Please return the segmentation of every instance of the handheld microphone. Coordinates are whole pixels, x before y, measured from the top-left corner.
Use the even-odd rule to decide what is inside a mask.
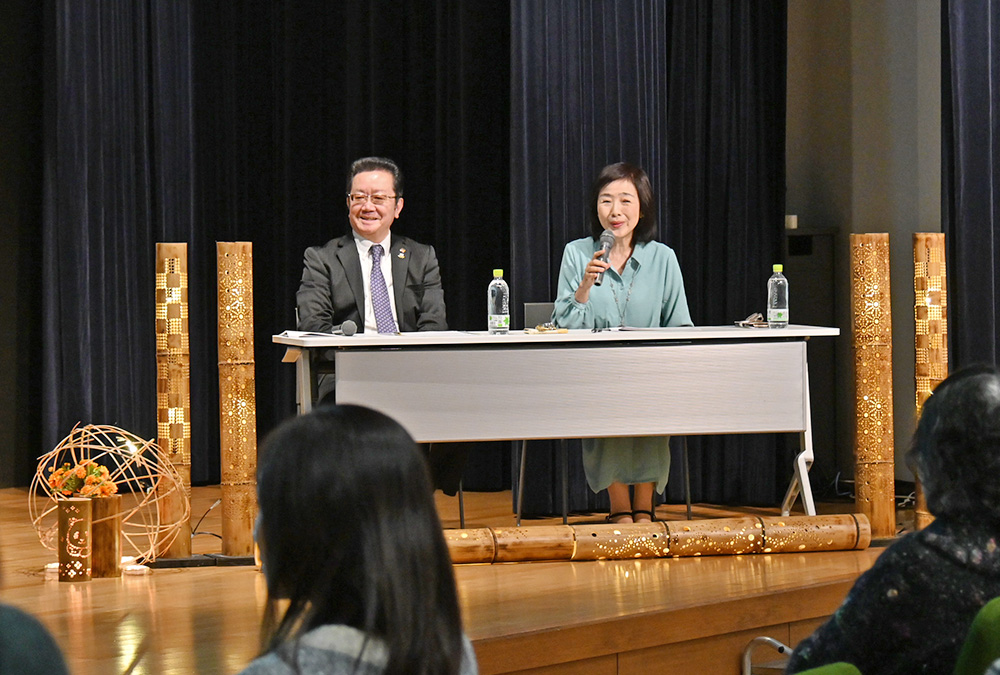
[[[352,320],[348,319],[339,326],[333,328],[330,332],[330,334],[334,335],[353,336],[357,331],[357,324]]]
[[[609,257],[609,253],[614,244],[615,240],[613,233],[607,230],[604,230],[601,235],[599,241],[601,248],[602,254],[599,259],[603,262],[608,262]],[[603,281],[604,272],[600,272],[597,276],[594,284],[600,286]]]

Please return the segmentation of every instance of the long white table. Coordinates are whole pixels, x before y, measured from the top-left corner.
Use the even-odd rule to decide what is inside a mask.
[[[800,432],[801,448],[795,460],[794,476],[781,506],[786,515],[800,492],[807,515],[816,514],[807,472],[813,461],[806,339],[840,334],[837,328],[791,325],[781,330],[724,326],[528,334],[520,331],[494,337],[485,332],[444,331],[392,335],[358,334],[348,337],[287,332],[272,339],[287,348],[284,360],[296,362],[299,406],[303,413],[311,408],[315,360],[333,360],[337,402],[362,404],[385,412],[400,422],[418,442],[432,442],[632,436],[788,432]]]

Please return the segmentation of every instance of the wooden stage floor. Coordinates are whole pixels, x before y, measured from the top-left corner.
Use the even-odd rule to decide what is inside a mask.
[[[737,675],[740,671],[739,654],[751,638],[764,634],[793,645],[835,609],[858,575],[868,569],[881,550],[640,560],[455,566],[466,631],[474,643],[483,675],[512,672],[605,674],[651,672]],[[68,584],[45,578],[42,568],[57,557],[40,544],[28,518],[26,489],[0,489],[1,556],[0,600],[33,613],[50,629],[61,646],[74,675],[236,673],[257,654],[259,643],[259,622],[265,599],[264,579],[254,567],[217,567],[155,570],[151,575]],[[465,494],[467,527],[513,525],[510,492]],[[192,522],[208,511],[198,531],[221,533],[220,508],[207,511],[220,495],[218,486],[193,488]],[[694,518],[724,517],[749,513],[776,515],[777,509],[729,509],[696,504]],[[445,527],[458,527],[457,499],[437,494],[439,510]],[[204,534],[194,537],[194,553],[219,553],[218,538]],[[683,520],[683,505],[659,508],[660,519]],[[850,512],[852,504],[826,505],[825,512]],[[561,523],[561,519],[525,521],[525,526]]]

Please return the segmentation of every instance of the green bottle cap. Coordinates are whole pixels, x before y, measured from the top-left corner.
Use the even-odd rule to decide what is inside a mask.
[[[501,269],[494,269],[493,272],[493,276],[496,277],[501,277],[502,279],[503,274],[503,270]]]
[[[773,272],[775,273],[779,273],[783,272],[783,265],[781,264],[774,264],[773,267]]]

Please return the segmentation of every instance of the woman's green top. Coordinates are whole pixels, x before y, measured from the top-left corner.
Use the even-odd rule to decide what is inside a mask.
[[[600,245],[592,237],[571,241],[565,246],[559,278],[553,320],[557,326],[566,328],[655,327],[692,326],[680,268],[674,250],[656,241],[636,245],[621,275],[614,268],[605,271],[602,286],[592,286],[587,304],[580,304],[574,297],[587,265]],[[667,482],[670,464],[669,437],[583,439],[583,461],[588,484],[595,493],[614,482],[629,484],[655,482],[657,491],[662,492]],[[629,391],[622,389],[614,394],[627,396]]]

